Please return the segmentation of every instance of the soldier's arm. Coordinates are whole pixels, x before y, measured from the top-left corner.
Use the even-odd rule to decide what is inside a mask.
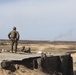
[[[17,40],[19,40],[20,36],[18,31],[17,33],[17,37],[18,35]]]
[[[10,39],[11,31],[8,35],[9,40]]]

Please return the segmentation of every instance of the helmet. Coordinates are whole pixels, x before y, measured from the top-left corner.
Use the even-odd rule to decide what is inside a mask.
[[[16,30],[16,27],[13,27],[13,30]]]

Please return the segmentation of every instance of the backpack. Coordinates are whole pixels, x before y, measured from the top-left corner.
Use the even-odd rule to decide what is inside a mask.
[[[11,38],[17,38],[17,33],[14,29],[11,33]]]

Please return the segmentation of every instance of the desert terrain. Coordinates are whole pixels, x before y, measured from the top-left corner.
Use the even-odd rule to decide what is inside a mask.
[[[26,49],[30,48],[32,53],[34,54],[37,53],[43,52],[47,54],[61,54],[65,53],[63,54],[70,53],[73,58],[73,70],[76,71],[76,42],[72,41],[74,42],[70,41],[69,42],[65,41],[64,42],[62,41],[55,41],[51,42],[45,41],[23,41],[25,40],[21,41],[23,40],[19,41],[18,46],[18,50],[19,52],[24,45]],[[16,65],[19,66],[19,69],[14,72],[13,73],[7,70],[5,70],[1,68],[0,69],[0,75],[44,75],[46,74],[42,73],[38,70],[31,70],[27,68],[22,65]],[[6,40],[1,40],[0,43],[0,51],[5,50],[6,52],[6,50],[10,51],[11,48],[10,41]]]

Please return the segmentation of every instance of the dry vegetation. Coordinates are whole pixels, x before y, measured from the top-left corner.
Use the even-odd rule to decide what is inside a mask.
[[[75,58],[76,58],[76,53],[75,53],[76,52],[76,42],[47,42],[45,41],[45,42],[41,41],[39,42],[39,41],[35,41],[35,42],[34,41],[19,41],[19,44],[18,44],[18,50],[20,50],[24,45],[26,49],[30,47],[32,52],[32,53],[37,53],[38,51],[42,51],[43,52],[49,53],[52,54],[53,53],[54,54],[55,53],[56,54],[56,53],[61,53],[62,54],[62,53],[72,53],[72,57],[73,57],[73,62],[74,63],[73,66],[74,66],[74,70],[76,70],[76,59]],[[21,75],[22,74],[22,75],[40,75],[40,72],[38,72],[34,70],[33,72],[32,70],[29,70],[25,68],[25,73],[24,74],[22,74],[21,69],[20,69],[16,71],[16,74],[13,75]],[[10,50],[10,42],[9,41],[0,41],[0,50],[2,50],[2,49]],[[41,73],[41,75],[45,75]],[[22,67],[19,67],[22,68]],[[20,74],[17,74],[20,73]],[[39,74],[36,74],[39,73]],[[17,73],[17,72],[19,72]]]

